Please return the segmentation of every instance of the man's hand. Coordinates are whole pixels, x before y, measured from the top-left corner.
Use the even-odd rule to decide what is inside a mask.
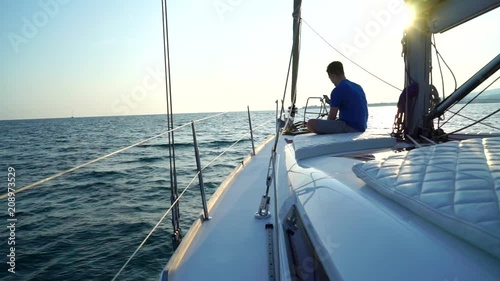
[[[323,98],[326,104],[327,103],[329,106],[331,102],[331,101],[329,97],[327,95],[323,95]]]

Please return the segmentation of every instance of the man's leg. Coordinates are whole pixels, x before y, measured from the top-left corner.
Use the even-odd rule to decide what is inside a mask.
[[[312,132],[319,134],[330,134],[343,133],[358,132],[352,128],[345,123],[344,121],[338,120],[331,120],[313,119],[309,119],[307,125],[309,130]]]
[[[307,122],[307,126],[308,130],[314,133],[317,133],[317,121],[320,119],[309,119]]]

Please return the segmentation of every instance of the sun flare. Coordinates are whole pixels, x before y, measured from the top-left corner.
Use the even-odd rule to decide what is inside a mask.
[[[413,24],[416,18],[416,12],[414,8],[414,7],[406,5],[403,7],[405,7],[404,12],[403,10],[405,20],[404,23],[405,23],[405,27],[411,27]]]

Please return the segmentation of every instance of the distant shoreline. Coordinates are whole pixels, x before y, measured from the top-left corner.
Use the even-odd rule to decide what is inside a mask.
[[[475,104],[494,103],[500,103],[500,99],[476,99],[470,104]],[[381,106],[397,106],[397,103],[369,103],[368,106],[376,107]],[[470,100],[462,100],[457,104],[464,104],[470,102]]]
[[[494,103],[500,103],[500,99],[476,99],[470,104],[475,104]],[[371,107],[391,106],[397,106],[397,102],[384,102],[382,103],[369,103],[368,106]],[[464,104],[470,102],[470,100],[462,100],[457,104]],[[320,106],[310,106],[310,108],[320,108]],[[303,110],[306,107],[302,107]]]
[[[165,113],[149,113],[151,114],[143,113],[145,114],[123,115],[111,115],[89,116],[76,116],[54,117],[32,117],[24,118],[4,119],[0,119],[0,122],[9,121],[19,121],[36,120],[59,119],[68,119],[91,118],[116,117],[139,116],[161,115],[165,115]],[[498,103],[500,103],[500,99],[476,99],[470,104]],[[369,103],[368,106],[371,107],[394,106],[398,106],[396,102],[387,102],[385,103]],[[193,112],[189,113],[184,112],[180,113],[174,113],[174,115],[193,114],[216,114],[222,112]],[[275,111],[275,109],[268,110],[256,110],[250,112],[262,112]],[[465,104],[471,100],[462,100],[457,104]],[[320,108],[320,106],[310,106],[309,109]],[[245,112],[243,111],[229,111],[232,112]],[[300,109],[304,109],[306,107],[301,107]]]
[[[368,104],[369,108],[370,106],[372,107],[387,106],[397,106],[397,103],[395,102],[391,103],[370,103]]]

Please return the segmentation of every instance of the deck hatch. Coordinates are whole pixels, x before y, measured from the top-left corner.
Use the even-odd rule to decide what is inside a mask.
[[[290,211],[283,224],[287,256],[289,263],[290,272],[289,272],[291,280],[317,281],[322,280],[329,280],[321,260],[318,255],[306,231],[295,206],[293,206]]]

